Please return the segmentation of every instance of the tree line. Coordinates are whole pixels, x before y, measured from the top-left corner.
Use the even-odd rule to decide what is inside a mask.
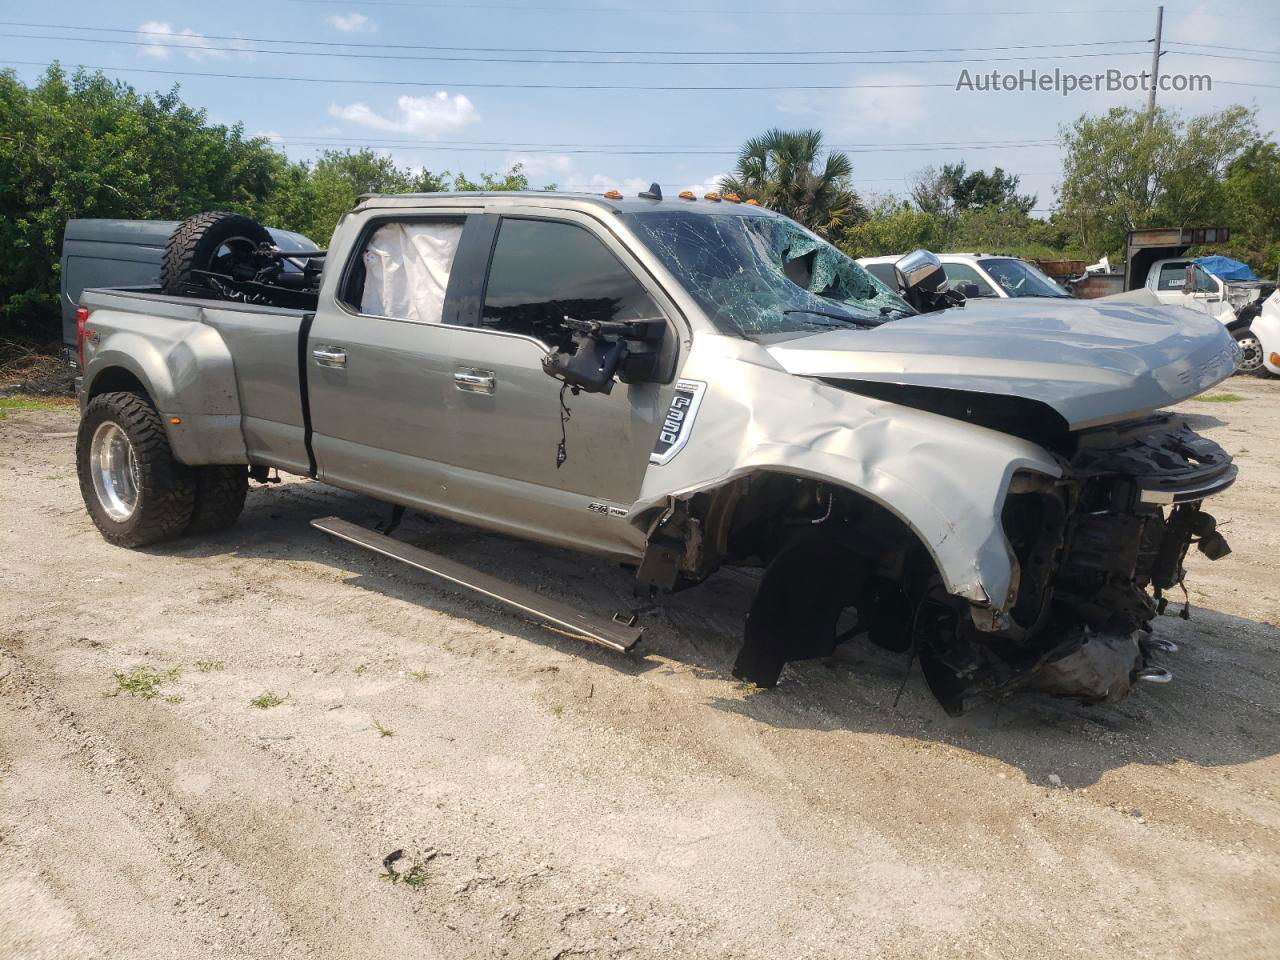
[[[853,164],[845,153],[825,150],[820,130],[772,130],[747,142],[721,188],[794,217],[854,256],[898,253],[921,247],[937,250],[979,249],[1029,256],[1119,257],[1126,231],[1138,226],[1220,224],[1233,228],[1232,244],[1216,251],[1239,257],[1270,276],[1280,263],[1280,148],[1258,132],[1255,111],[1233,107],[1197,118],[1116,108],[1101,116],[1084,116],[1061,130],[1065,160],[1055,211],[1048,217],[1032,216],[1039,198],[1020,192],[1020,178],[999,168],[972,171],[962,162],[924,169],[914,177],[908,196],[860,195],[853,187]],[[0,337],[48,341],[59,338],[58,261],[65,222],[71,218],[178,219],[206,209],[230,209],[326,243],[339,217],[364,193],[529,189],[529,180],[518,166],[504,173],[478,176],[404,168],[370,149],[324,152],[314,161],[291,162],[265,138],[246,136],[242,126],[210,123],[204,111],[185,105],[177,90],[147,95],[99,73],[68,73],[54,65],[30,88],[8,70],[0,73]]]

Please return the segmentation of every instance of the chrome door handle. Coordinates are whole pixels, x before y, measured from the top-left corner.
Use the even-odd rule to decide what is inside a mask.
[[[345,368],[347,359],[345,351],[341,348],[336,346],[320,346],[313,351],[313,356],[319,366],[335,368]]]
[[[494,394],[496,389],[496,378],[493,371],[467,367],[458,367],[453,375],[456,389],[467,392],[490,395]]]

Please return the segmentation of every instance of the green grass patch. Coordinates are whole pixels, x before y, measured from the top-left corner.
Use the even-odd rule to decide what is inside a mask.
[[[1209,403],[1230,403],[1239,402],[1247,399],[1237,394],[1226,392],[1220,393],[1203,394],[1194,398],[1197,401]]]
[[[353,673],[357,675],[361,675],[365,673],[369,669],[368,664],[363,663],[358,665],[353,669]]]
[[[428,878],[426,866],[415,863],[406,871],[400,875],[401,881],[407,886],[411,888],[416,889],[425,884]]]
[[[0,396],[0,420],[4,419],[9,412],[55,409],[59,406],[65,405],[54,399],[27,395]]]
[[[251,706],[261,709],[267,709],[275,707],[285,702],[288,698],[288,694],[282,696],[271,690],[267,690],[249,701]]]
[[[146,665],[139,665],[127,672],[114,672],[113,677],[116,683],[116,688],[108,692],[107,696],[117,696],[122,693],[148,700],[161,696],[161,688],[168,683],[176,682],[181,674],[178,668],[161,671]],[[181,697],[165,696],[165,701],[171,703],[181,702]]]
[[[418,670],[416,671],[412,671],[409,675],[412,679],[418,682],[424,682],[432,678],[433,674],[425,670]]]
[[[225,667],[225,662],[221,660],[200,660],[195,662],[197,669],[202,673],[206,673],[223,670]]]
[[[377,731],[380,737],[391,737],[394,735],[394,731],[380,723],[379,721],[375,720],[373,722],[373,729]]]

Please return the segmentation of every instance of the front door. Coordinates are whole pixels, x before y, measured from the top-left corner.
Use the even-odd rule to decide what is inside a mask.
[[[508,516],[539,540],[589,542],[604,552],[634,553],[637,534],[624,519],[639,493],[672,386],[615,383],[610,394],[574,394],[542,371],[542,359],[565,335],[562,318],[609,320],[661,318],[668,315],[622,260],[626,251],[584,214],[533,211],[529,215],[501,217],[479,311],[459,317],[451,347],[451,388],[446,399],[451,439],[449,462],[459,468],[458,500],[477,516]]]

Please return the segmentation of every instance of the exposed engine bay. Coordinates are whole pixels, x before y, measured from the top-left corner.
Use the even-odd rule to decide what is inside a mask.
[[[944,709],[955,716],[976,702],[1029,688],[1090,703],[1115,702],[1139,682],[1165,682],[1171,677],[1155,660],[1170,645],[1153,634],[1153,623],[1169,602],[1168,592],[1183,587],[1185,557],[1192,545],[1215,561],[1231,551],[1201,501],[1233,484],[1237,469],[1220,446],[1196,434],[1175,416],[1160,415],[1070,434],[1056,444],[1065,469],[1061,479],[1023,471],[1014,477],[1004,504],[1002,522],[1015,574],[1007,597],[978,605],[945,592],[927,550],[892,513],[836,486],[782,474],[757,474],[674,504],[655,524],[639,578],[642,583],[673,590],[697,582],[722,562],[766,566],[750,615],[734,675],[767,688],[776,685],[784,663],[831,655],[837,645],[864,634],[875,644],[917,658],[930,688]]]

